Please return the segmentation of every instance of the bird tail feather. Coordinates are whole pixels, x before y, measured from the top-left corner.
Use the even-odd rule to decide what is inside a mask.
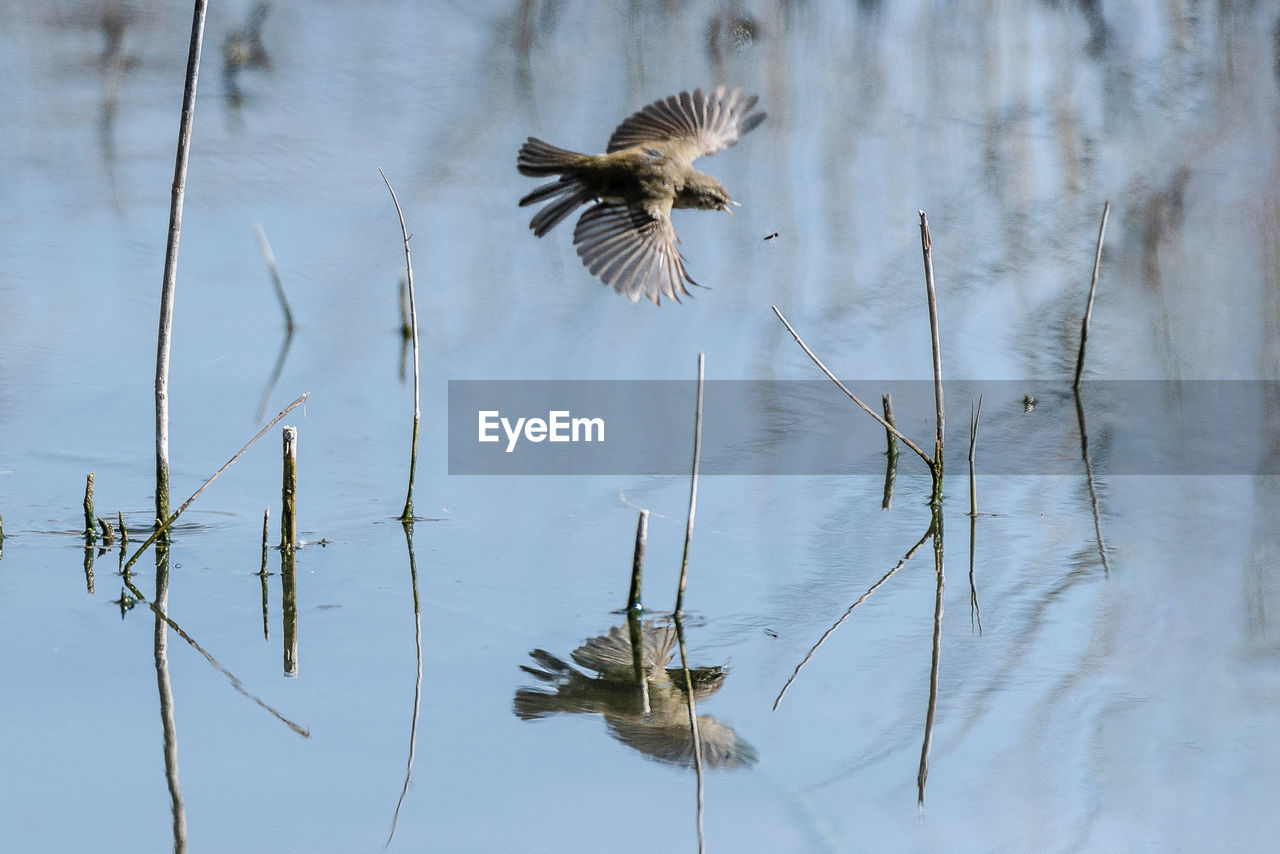
[[[527,176],[540,177],[551,175],[558,175],[581,162],[585,155],[555,146],[537,138],[529,137],[518,153],[517,167],[520,173]]]
[[[569,183],[568,192],[556,201],[542,208],[531,220],[530,227],[534,232],[535,236],[541,237],[580,206],[585,203],[592,200],[592,196],[584,191],[575,183]]]

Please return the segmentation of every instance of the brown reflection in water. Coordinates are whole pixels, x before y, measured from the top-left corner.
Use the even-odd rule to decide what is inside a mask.
[[[243,105],[243,93],[239,84],[239,76],[242,70],[271,70],[271,59],[262,38],[262,31],[271,6],[269,0],[260,0],[252,10],[245,24],[227,34],[222,45],[223,63],[223,80],[228,102],[233,108]]]
[[[545,684],[543,688],[519,688],[514,697],[514,714],[527,721],[558,714],[597,714],[603,717],[613,737],[653,759],[690,768],[695,766],[695,746],[688,716],[688,697],[683,669],[670,667],[677,639],[676,628],[647,621],[640,625],[639,675],[634,661],[631,635],[626,624],[610,628],[607,633],[588,640],[569,655],[580,669],[544,650],[535,648],[530,654],[538,666],[521,665],[521,669]],[[738,768],[756,763],[756,750],[727,725],[706,714],[696,716],[704,765],[714,768]],[[727,675],[727,666],[689,668],[693,698],[699,702],[717,693]]]
[[[289,548],[281,548],[281,577],[283,632],[283,668],[286,676],[298,676],[298,667],[297,614],[295,576],[295,551]]]

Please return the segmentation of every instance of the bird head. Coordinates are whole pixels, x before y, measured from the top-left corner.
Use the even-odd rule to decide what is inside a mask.
[[[673,206],[679,208],[689,208],[731,211],[729,206],[738,204],[731,199],[727,190],[721,182],[711,176],[700,173],[696,173],[687,180],[674,201]]]

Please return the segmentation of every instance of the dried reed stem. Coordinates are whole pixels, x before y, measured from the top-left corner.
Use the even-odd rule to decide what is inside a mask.
[[[937,302],[933,268],[931,236],[926,213],[921,209],[919,212],[925,279],[930,326],[934,382],[936,421],[934,465],[931,469],[934,482],[934,501],[940,501],[944,461],[945,418],[941,366],[940,339],[938,324]]]
[[[649,510],[643,508],[639,514],[633,556],[633,562],[630,585],[626,607],[627,611],[639,611],[643,609],[641,598],[642,578],[644,554],[647,538],[647,529]]]
[[[1104,204],[1098,235],[1091,281],[1085,313],[1082,322],[1080,344],[1072,389],[1078,391],[1082,375],[1085,357],[1086,345],[1099,275],[1101,257],[1106,226],[1109,214],[1110,204],[1109,199]]]
[[[173,306],[176,289],[178,249],[198,76],[207,6],[207,0],[195,0],[171,196],[170,214],[159,315],[155,380],[156,422],[156,472],[155,521],[157,532],[165,531],[164,521],[170,517],[168,423],[168,388]]]
[[[408,521],[413,519],[413,490],[417,460],[420,414],[419,338],[416,310],[416,299],[411,258],[410,243],[412,235],[408,233],[402,211],[394,190],[382,169],[378,168],[391,195],[396,208],[402,232],[406,262],[406,277],[409,299],[409,310],[412,340],[414,388],[414,408],[412,432],[410,471],[406,499],[400,520]]]
[[[695,517],[698,481],[700,465],[704,391],[705,357],[704,352],[699,352],[693,452],[689,505],[675,613],[678,617],[683,611],[683,601],[686,587],[688,562]]]
[[[282,430],[282,501],[281,524],[281,549],[288,552],[294,551],[297,543],[296,510],[297,442],[297,427],[285,426]]]

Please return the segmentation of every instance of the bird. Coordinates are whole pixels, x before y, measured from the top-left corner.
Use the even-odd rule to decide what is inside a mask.
[[[583,204],[591,204],[579,218],[573,235],[578,254],[590,272],[635,303],[643,296],[658,304],[662,295],[679,302],[680,295],[691,295],[685,284],[697,285],[686,270],[670,215],[673,207],[730,211],[737,204],[719,180],[692,167],[692,161],[730,147],[764,120],[767,114],[753,111],[759,97],[744,95],[742,89],[718,86],[705,93],[702,87],[655,101],[626,118],[612,134],[604,154],[593,155],[574,152],[529,136],[516,157],[518,172],[529,177],[558,177],[532,190],[519,201],[520,207],[547,202],[529,222],[535,236],[541,237]]]

